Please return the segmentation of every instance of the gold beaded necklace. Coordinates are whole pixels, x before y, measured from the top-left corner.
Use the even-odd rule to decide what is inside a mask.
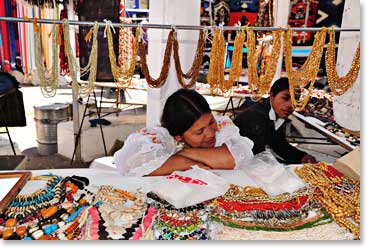
[[[310,53],[306,61],[298,71],[293,71],[292,64],[292,32],[289,28],[285,33],[284,42],[284,56],[286,68],[287,75],[289,82],[289,88],[292,102],[294,107],[296,111],[302,111],[308,102],[312,92],[313,86],[315,82],[319,67],[322,55],[322,51],[325,43],[326,33],[326,28],[322,28],[322,30],[316,33],[313,45]],[[299,99],[296,99],[295,90],[302,90],[309,82],[310,84],[307,90],[308,92]]]
[[[207,78],[208,83],[210,86],[211,93],[213,94],[214,90],[217,89],[221,88],[221,85],[224,80],[224,70],[225,48],[225,40],[223,35],[223,31],[219,29],[215,29],[212,44],[210,56],[210,63]]]
[[[126,68],[119,68],[116,63],[116,56],[114,50],[113,39],[111,29],[111,22],[107,22],[106,26],[107,32],[108,49],[109,53],[109,57],[111,66],[111,70],[116,84],[119,86],[124,87],[128,87],[131,83],[132,77],[134,73],[135,69],[136,62],[136,58],[138,47],[138,41],[141,31],[140,27],[136,29],[135,39],[134,40],[133,53],[130,65],[125,65]],[[130,43],[125,45],[130,46]]]
[[[148,64],[147,66],[146,49],[146,45],[144,45],[142,38],[139,42],[139,55],[141,59],[141,65],[142,71],[144,75],[149,86],[155,88],[159,88],[164,85],[168,76],[169,68],[170,68],[170,64],[173,42],[174,38],[173,37],[174,30],[171,30],[168,36],[168,37],[165,50],[163,62],[160,74],[158,78],[156,79],[152,78],[150,74]]]
[[[350,68],[346,75],[342,77],[339,77],[336,70],[335,57],[335,46],[336,48],[335,39],[335,33],[332,29],[329,33],[329,43],[327,48],[326,57],[326,68],[327,76],[330,88],[333,93],[334,94],[339,96],[343,94],[353,85],[357,78],[359,73],[360,65],[360,42],[359,42]]]
[[[261,99],[262,95],[268,92],[275,74],[279,57],[281,45],[281,30],[273,31],[273,35],[274,39],[271,53],[269,61],[266,61],[264,68],[265,74],[258,76],[257,71],[256,40],[255,34],[252,28],[247,30],[248,38],[246,44],[248,51],[247,66],[248,64],[248,79],[249,87],[253,93],[253,99]]]
[[[245,33],[243,30],[237,34],[235,38],[234,44],[234,48],[232,56],[232,61],[230,70],[229,75],[229,79],[225,80],[223,75],[223,81],[221,89],[223,93],[226,93],[231,91],[234,83],[239,80],[242,70],[243,45],[245,38]]]
[[[180,84],[183,88],[190,88],[194,86],[198,77],[204,52],[205,42],[206,37],[207,33],[200,29],[199,38],[193,62],[191,67],[187,73],[183,73],[180,61],[179,50],[179,43],[177,37],[177,33],[176,29],[174,33],[173,48],[173,53],[176,71],[177,78]],[[185,84],[184,78],[187,79],[191,79],[190,83]]]
[[[234,49],[232,57],[232,61],[228,80],[224,80],[224,73],[225,51],[225,41],[222,30],[218,29],[214,30],[214,35],[210,57],[210,64],[207,78],[212,94],[215,89],[220,89],[224,95],[230,92],[232,88],[234,83],[239,80],[240,75],[242,71],[242,63],[243,45],[245,38],[245,34],[243,30],[236,36],[234,43]]]
[[[359,239],[360,237],[360,185],[359,181],[347,178],[333,177],[327,177],[323,171],[327,171],[327,164],[323,162],[319,162],[317,165],[311,164],[306,164],[301,168],[296,168],[295,173],[306,182],[310,184],[314,187],[316,192],[315,195],[317,199],[326,209],[332,216],[336,223],[348,229]],[[335,190],[335,185],[344,181],[353,184],[355,188],[353,192],[340,194]],[[353,223],[351,219],[355,220]]]

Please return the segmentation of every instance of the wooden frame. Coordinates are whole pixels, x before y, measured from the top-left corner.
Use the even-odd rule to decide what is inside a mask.
[[[0,214],[3,213],[3,212],[14,199],[18,194],[25,184],[30,178],[32,174],[30,173],[32,172],[8,172],[4,173],[0,173],[0,186],[0,190],[4,189],[6,186],[1,185],[1,183],[5,181],[5,179],[15,178],[19,178],[15,184],[7,191],[4,192],[5,196],[2,198],[0,198]]]

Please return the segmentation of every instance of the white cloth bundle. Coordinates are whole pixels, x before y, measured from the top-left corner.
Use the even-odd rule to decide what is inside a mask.
[[[161,198],[165,200],[177,208],[181,208],[190,206],[215,198],[224,194],[229,189],[229,183],[224,179],[216,175],[209,171],[202,169],[197,166],[193,166],[193,168],[187,171],[177,171],[168,176],[162,177],[162,179],[153,186],[152,192],[156,194]]]

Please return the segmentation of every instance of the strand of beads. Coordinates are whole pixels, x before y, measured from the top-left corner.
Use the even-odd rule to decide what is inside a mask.
[[[332,29],[329,33],[329,43],[327,49],[325,61],[325,65],[327,74],[328,82],[331,90],[334,94],[339,96],[345,93],[354,83],[357,79],[359,73],[360,67],[360,42],[359,42],[352,62],[349,70],[345,76],[340,77],[336,71],[335,52],[336,45],[335,42],[335,33]]]
[[[289,80],[289,89],[291,97],[292,103],[296,111],[302,111],[306,105],[312,93],[313,86],[315,82],[319,67],[322,55],[322,50],[324,46],[326,35],[326,28],[322,28],[322,30],[316,33],[313,45],[310,54],[305,62],[299,70],[295,71],[293,70],[292,61],[292,32],[289,28],[284,34],[284,57],[286,68],[287,75]],[[301,97],[297,98],[297,93],[301,94],[304,90],[306,94]],[[308,88],[306,89],[307,84],[309,84]]]
[[[150,192],[146,195],[150,198],[150,203],[156,210],[156,216],[153,228],[153,233],[154,239],[163,240],[207,240],[209,232],[209,213],[208,208],[202,203],[188,207],[178,209],[164,200],[160,198],[155,194]]]
[[[211,217],[212,220],[221,222],[227,225],[234,227],[256,230],[266,230],[287,231],[296,230],[311,226],[323,220],[323,224],[330,222],[328,215],[323,212],[320,205],[313,199],[312,194],[313,190],[307,188],[303,188],[296,192],[291,194],[287,193],[276,197],[271,197],[264,193],[261,189],[253,187],[249,187],[242,188],[238,186],[231,185],[228,191],[222,196],[213,201],[213,207]],[[309,212],[312,212],[313,217],[309,217]]]
[[[207,33],[202,30],[200,31],[197,46],[195,53],[194,59],[191,67],[186,74],[183,72],[180,60],[179,49],[179,44],[177,36],[177,32],[175,29],[174,33],[173,48],[173,53],[176,71],[177,78],[180,84],[183,88],[189,88],[193,87],[196,83],[200,70],[202,60],[205,46],[205,40]],[[190,80],[187,84],[184,79],[190,79]]]
[[[63,190],[61,182],[62,178],[60,176],[52,175],[46,175],[42,176],[33,177],[32,180],[47,180],[46,189],[40,189],[35,192],[28,195],[18,194],[14,200],[10,204],[5,214],[8,218],[18,218],[16,219],[24,218],[29,215],[37,211],[42,208],[58,203],[61,197]]]
[[[147,206],[144,201],[144,199],[140,193],[135,193],[133,194],[123,190],[115,188],[111,186],[100,186],[100,187],[96,194],[96,199],[104,203],[98,208],[98,209],[104,222],[105,230],[108,234],[108,237],[112,239],[131,238],[134,232],[135,232],[135,228],[139,227],[143,216],[147,208]]]
[[[301,168],[297,168],[296,171],[297,175],[301,177],[304,181],[312,185],[316,191],[315,196],[331,215],[337,224],[348,229],[359,239],[360,237],[360,185],[358,181],[346,177],[326,163],[321,162],[315,165],[311,164],[306,164]]]

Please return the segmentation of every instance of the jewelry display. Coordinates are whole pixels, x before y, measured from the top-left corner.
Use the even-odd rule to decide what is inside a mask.
[[[225,49],[225,40],[223,34],[223,30],[217,29],[214,30],[214,34],[210,55],[210,61],[208,73],[207,78],[208,83],[210,86],[211,93],[212,95],[215,89],[220,89],[222,84],[224,80],[224,71]]]
[[[258,230],[256,231],[225,226],[221,227],[220,231],[214,232],[212,240],[261,240],[267,239],[278,240],[315,240],[316,237],[318,241],[319,240],[353,240],[354,238],[353,234],[349,233],[346,229],[339,226],[334,222],[330,222],[332,223],[328,223],[312,227],[290,232],[284,231],[274,231]]]
[[[176,71],[177,78],[180,84],[183,88],[190,88],[194,86],[197,80],[199,74],[202,61],[207,33],[202,30],[200,30],[199,36],[199,40],[198,40],[194,58],[191,68],[189,69],[187,73],[183,73],[180,60],[179,49],[179,44],[177,36],[177,32],[175,29],[174,33],[173,46],[173,53]],[[190,83],[185,83],[184,79],[190,79]]]
[[[213,201],[213,207],[211,216],[211,220],[220,222],[227,226],[244,229],[251,230],[280,231],[287,231],[298,230],[314,226],[331,222],[329,215],[321,209],[320,205],[312,198],[313,190],[310,188],[303,188],[291,194],[287,193],[274,197],[269,196],[259,188],[252,187],[248,186],[243,188],[232,184],[228,191],[222,196]]]
[[[174,38],[174,32],[175,31],[171,30],[168,36],[165,50],[163,62],[160,74],[158,78],[156,79],[152,78],[150,74],[146,56],[146,45],[144,44],[142,39],[139,40],[139,55],[141,59],[141,65],[142,71],[144,75],[149,86],[155,88],[159,88],[165,84],[168,74],[170,66],[171,57],[172,49]]]
[[[111,66],[111,70],[116,84],[122,87],[127,87],[131,85],[131,81],[135,70],[137,53],[139,40],[141,29],[137,27],[132,51],[132,55],[130,57],[129,53],[131,42],[124,43],[125,47],[122,49],[126,56],[123,54],[119,54],[119,62],[122,60],[127,60],[118,67],[116,63],[116,56],[114,50],[113,39],[111,29],[114,31],[113,26],[111,26],[111,22],[107,20],[106,24],[107,36],[109,56]],[[121,28],[120,33],[121,35],[121,30],[125,30],[127,28]],[[123,44],[119,43],[120,49]],[[128,34],[122,36],[128,36]]]
[[[51,77],[48,79],[46,79],[46,70],[44,65],[43,58],[41,39],[41,34],[38,26],[36,22],[34,22],[34,31],[35,53],[35,58],[37,71],[40,81],[40,85],[41,91],[44,97],[52,97],[56,95],[56,91],[58,86],[58,81],[59,69],[58,65],[59,61],[59,54],[58,49],[59,43],[58,37],[59,29],[57,24],[54,24],[52,30],[52,60]]]
[[[225,194],[217,198],[184,208],[177,208],[150,191],[145,196],[139,192],[131,192],[108,185],[95,187],[92,193],[89,189],[89,178],[75,175],[64,177],[53,175],[33,176],[33,180],[46,181],[46,187],[29,194],[19,194],[11,203],[8,210],[0,217],[0,238],[7,240],[132,240],[196,240],[219,239],[243,239],[245,235],[249,239],[256,239],[255,235],[265,236],[270,235],[275,239],[302,239],[319,229],[320,239],[348,239],[359,238],[360,210],[360,182],[348,178],[327,164],[322,162],[315,165],[308,164],[296,169],[296,173],[310,185],[291,193],[286,193],[275,196],[269,196],[261,188],[250,186],[243,187],[232,185]],[[219,224],[221,230],[214,230]],[[231,232],[237,236],[228,236]]]
[[[351,145],[358,146],[360,145],[360,137],[357,136],[352,134],[346,130],[334,121],[328,121],[324,126],[324,128],[341,138],[344,139],[350,143]]]
[[[284,34],[284,57],[286,68],[287,76],[289,80],[289,89],[293,105],[296,111],[302,111],[308,102],[310,97],[312,93],[313,86],[318,72],[322,55],[322,51],[325,43],[326,33],[326,28],[321,28],[323,29],[315,34],[314,41],[310,53],[302,67],[295,71],[293,70],[292,55],[292,30],[288,29]],[[296,92],[303,93],[302,89],[308,85],[309,85],[305,93],[298,98],[296,96]]]
[[[129,28],[120,27],[119,30],[119,43],[118,66],[124,70],[125,71],[129,70],[128,66],[131,62],[133,58],[133,54],[134,52],[132,48],[134,44],[132,44],[133,40],[133,35],[132,30],[133,29]],[[132,22],[131,18],[121,17],[120,15],[120,23],[125,24],[131,24]]]
[[[214,35],[212,46],[211,57],[211,61],[210,65],[207,79],[210,86],[210,90],[212,94],[216,90],[221,90],[221,93],[224,95],[231,93],[234,83],[239,80],[240,75],[242,71],[242,63],[243,45],[245,37],[245,34],[243,30],[237,34],[234,43],[234,49],[232,57],[232,61],[228,80],[224,80],[224,67],[225,47],[225,43],[223,33],[221,30],[215,30]]]
[[[209,214],[208,207],[202,203],[192,206],[178,209],[164,200],[158,197],[155,193],[149,192],[147,195],[150,199],[149,203],[155,207],[156,213],[155,221],[153,227],[153,238],[159,240],[207,240],[209,232]]]
[[[247,40],[246,45],[248,49],[248,61],[247,59],[249,88],[253,93],[253,98],[255,101],[261,99],[263,95],[269,91],[272,81],[275,75],[276,70],[280,52],[281,44],[281,37],[282,31],[280,30],[272,32],[273,41],[270,58],[266,61],[264,66],[262,66],[265,73],[258,76],[257,67],[257,63],[258,57],[256,54],[256,37],[253,29],[249,28],[247,32],[248,39]]]
[[[322,121],[323,122],[327,122],[334,121],[333,102],[330,98],[324,97],[315,97],[313,93],[308,104],[305,107],[300,113],[305,116],[310,116]]]
[[[360,67],[360,42],[359,42],[352,62],[349,70],[344,76],[340,77],[336,71],[335,50],[336,46],[335,41],[335,34],[334,30],[329,30],[329,42],[326,54],[325,63],[328,81],[330,88],[333,93],[334,94],[339,96],[345,93],[354,83],[357,79],[359,73]]]
[[[85,41],[89,41],[92,35],[93,35],[92,47],[89,58],[88,63],[84,68],[80,68],[79,64],[76,58],[73,53],[70,42],[69,29],[69,24],[67,19],[63,19],[63,30],[65,46],[65,52],[67,56],[68,60],[70,73],[72,81],[72,86],[75,93],[83,97],[88,96],[92,92],[94,87],[94,83],[96,80],[97,67],[98,49],[98,22],[96,21],[94,25],[85,37]],[[81,76],[87,74],[89,71],[88,85],[83,84],[79,85],[77,77],[77,71],[80,69]]]
[[[50,175],[45,175],[41,176],[32,177],[31,181],[32,180],[45,180],[47,181],[45,189],[40,189],[30,195],[26,195],[18,194],[16,198],[14,199],[5,213],[8,218],[13,218],[18,219],[27,217],[29,215],[34,213],[40,209],[53,205],[59,202],[62,196],[63,189],[61,183],[62,179],[60,176]]]
[[[108,237],[112,239],[129,239],[140,225],[142,221],[143,216],[147,209],[147,205],[144,201],[144,199],[140,193],[131,194],[129,192],[114,188],[111,186],[101,186],[96,193],[96,200],[103,202],[101,206],[98,208],[104,221],[105,230],[108,234]]]
[[[236,35],[234,43],[234,50],[232,56],[232,61],[230,70],[229,75],[229,79],[225,80],[223,75],[223,82],[221,88],[223,94],[229,92],[229,94],[232,90],[234,83],[238,81],[240,77],[242,70],[243,45],[245,38],[245,32],[242,30]]]
[[[359,181],[346,177],[341,173],[331,166],[324,162],[320,162],[317,164],[306,164],[301,168],[297,168],[296,171],[297,175],[301,177],[304,181],[312,185],[315,189],[315,197],[319,202],[328,212],[332,217],[336,223],[350,230],[359,240],[360,236],[360,185]]]

